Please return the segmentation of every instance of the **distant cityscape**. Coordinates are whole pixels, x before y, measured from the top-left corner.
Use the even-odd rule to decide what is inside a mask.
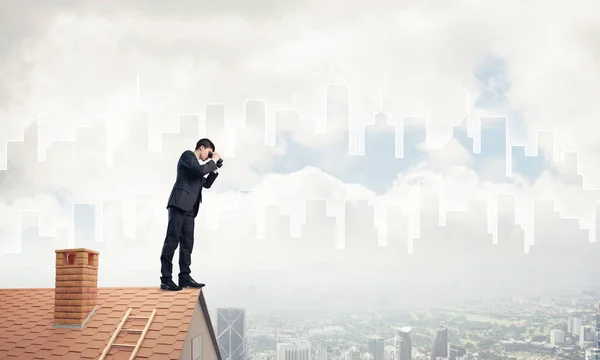
[[[208,191],[195,228],[204,230],[197,259],[206,267],[219,266],[223,257],[245,266],[286,267],[302,272],[343,271],[363,264],[365,275],[372,271],[369,284],[386,286],[385,273],[395,270],[398,281],[409,281],[415,273],[428,273],[429,288],[440,290],[440,285],[456,287],[467,274],[481,274],[480,283],[464,285],[488,293],[491,287],[508,291],[515,286],[535,286],[547,283],[539,280],[552,276],[558,285],[588,286],[598,278],[589,268],[600,256],[599,234],[594,230],[600,225],[600,203],[591,206],[594,222],[584,229],[578,218],[561,218],[553,200],[533,200],[531,224],[525,226],[517,220],[527,209],[520,208],[515,194],[498,194],[494,205],[485,200],[469,200],[466,211],[444,211],[442,199],[427,203],[424,198],[406,214],[408,205],[386,205],[383,212],[370,198],[292,198],[302,214],[283,209],[282,204],[266,204],[262,216],[254,204],[243,202],[224,211]],[[122,142],[110,147],[108,123],[101,119],[93,120],[91,126],[79,128],[75,141],[53,141],[45,152],[45,161],[37,161],[42,149],[39,123],[33,122],[25,133],[24,142],[8,142],[8,168],[0,173],[7,182],[19,168],[14,164],[28,163],[28,172],[64,180],[64,188],[51,189],[58,203],[72,210],[65,223],[46,222],[47,210],[28,207],[12,224],[14,233],[2,233],[1,247],[12,243],[12,249],[2,248],[0,268],[27,267],[28,283],[34,287],[52,283],[52,276],[44,269],[52,267],[46,254],[57,249],[75,246],[96,249],[106,261],[118,263],[122,253],[140,254],[128,262],[131,271],[139,272],[138,283],[151,283],[153,267],[146,260],[159,252],[166,221],[165,205],[173,173],[161,171],[150,181],[136,184],[134,189],[119,189],[122,177],[152,168],[170,169],[187,144],[193,144],[202,133],[226,143],[221,132],[227,123],[225,104],[208,104],[203,121],[198,114],[179,117],[178,133],[161,134],[159,150],[151,151],[149,114],[140,110],[132,114],[130,135]],[[347,156],[356,176],[373,172],[397,175],[399,171],[427,157],[418,147],[426,138],[426,119],[410,118],[403,121],[403,141],[398,142],[400,132],[375,133],[366,125],[364,143],[356,148],[359,152],[364,148],[366,156],[348,156],[350,139],[346,137],[329,157]],[[519,147],[511,147],[513,158],[507,159],[506,119],[483,120],[481,127],[480,154],[473,154],[473,141],[462,127],[456,126],[455,136],[472,154],[476,162],[484,155],[496,154],[516,172],[533,171],[541,164],[530,162],[545,155],[519,157]],[[66,166],[93,176],[96,185],[123,191],[110,197],[96,195],[95,188],[72,193],[68,176],[62,176],[60,160],[74,153],[79,154],[75,163]],[[331,85],[328,91],[327,121],[349,124],[348,88],[344,85]],[[239,134],[254,130],[267,135],[266,104],[261,100],[250,100],[245,105],[245,127]],[[564,161],[570,170],[573,183],[581,186],[582,176],[577,173],[577,153],[565,153]],[[239,191],[235,177],[222,176],[215,189]],[[388,157],[379,159],[387,165],[383,168],[370,158],[370,150],[386,146]],[[276,112],[276,123],[297,120],[298,112],[290,111]],[[314,176],[314,170],[284,168],[289,159],[275,157],[275,165],[286,171],[305,171],[307,176]],[[226,171],[233,172],[245,159],[238,157],[227,159]],[[552,147],[552,132],[539,132],[540,143]],[[30,195],[31,189],[9,194],[8,203]],[[247,231],[239,236],[227,222],[233,220]],[[15,280],[8,271],[0,279],[10,287]],[[492,178],[509,181],[503,166]],[[440,184],[422,183],[420,187],[434,193]],[[388,115],[380,111],[375,118],[381,125],[388,122]],[[260,137],[256,143],[243,146],[270,148]],[[364,181],[358,178],[349,179],[340,174],[339,179],[347,182]],[[215,222],[203,214],[220,212]],[[241,141],[234,143],[237,154],[243,153]],[[523,282],[514,282],[513,271],[521,274]],[[249,211],[255,214],[255,218],[239,217]],[[460,241],[447,241],[447,232]],[[400,144],[403,158],[396,158]],[[468,222],[474,229],[463,230]],[[489,217],[490,207],[497,216]],[[237,248],[235,254],[228,253],[230,248]],[[516,165],[528,160],[526,167]],[[590,199],[597,193],[589,191]]]
[[[101,174],[102,179],[108,182],[117,181],[114,177],[133,166],[143,166],[137,159],[150,156],[154,167],[169,168],[178,155],[201,134],[226,144],[230,143],[222,130],[236,127],[226,121],[225,104],[210,104],[206,106],[204,120],[198,115],[185,115],[178,119],[178,132],[161,135],[157,152],[150,150],[150,124],[147,112],[137,111],[131,117],[130,135],[125,141],[113,144],[110,139],[109,125],[105,119],[94,119],[90,126],[78,128],[75,141],[52,141],[48,147],[41,146],[41,122],[34,120],[26,130],[23,141],[7,143],[7,175],[15,169],[16,159],[14,155],[18,154],[19,161],[26,160],[32,173],[49,174],[57,170],[50,167],[66,154],[81,153],[82,171]],[[353,167],[360,170],[352,180],[360,182],[362,178],[376,168],[365,152],[366,145],[370,152],[390,155],[380,159],[385,168],[377,172],[379,178],[383,172],[394,174],[411,164],[426,160],[426,155],[418,150],[420,144],[426,141],[426,118],[407,118],[402,120],[403,131],[395,131],[388,114],[381,111],[374,118],[374,124],[365,124],[364,139],[354,139],[354,134],[344,141],[346,152],[338,155],[351,158]],[[295,199],[306,204],[297,204],[304,212],[314,204],[318,208],[328,203],[328,215],[338,223],[333,233],[337,246],[343,246],[349,232],[343,227],[354,202],[360,207],[371,210],[370,220],[377,214],[378,221],[372,220],[378,244],[387,244],[390,239],[389,223],[402,217],[405,228],[402,235],[408,252],[413,240],[422,236],[425,221],[431,220],[433,226],[448,227],[453,219],[457,219],[465,212],[445,210],[442,198],[438,199],[437,209],[428,209],[422,205],[416,212],[407,210],[403,204],[375,204],[369,199],[346,199],[326,196],[321,199]],[[509,144],[505,118],[484,118],[481,125],[481,133],[478,143],[467,134],[466,123],[455,126],[454,137],[471,152],[477,162],[484,155],[499,155],[507,165],[494,174],[478,174],[489,180],[506,182],[515,171],[526,177],[540,171],[537,160],[550,156],[550,162],[557,157],[540,152],[534,156],[525,155],[524,146]],[[520,205],[514,194],[496,194],[496,206],[488,207],[486,199],[468,199],[468,212],[478,213],[487,223],[489,235],[495,244],[499,237],[501,218],[488,215],[503,212],[512,213],[511,223],[520,231],[518,246],[527,252],[532,245],[536,227],[535,221],[523,224],[514,208]],[[94,238],[98,241],[109,236],[134,237],[138,225],[123,217],[124,198],[95,198],[91,193],[73,198],[73,221],[81,220],[81,212],[101,213],[122,223],[122,231],[114,234],[100,231],[85,235],[86,239]],[[264,142],[249,145],[269,148],[275,140],[267,126],[266,103],[261,100],[249,100],[245,106],[245,125],[240,134],[253,128],[265,134]],[[348,90],[345,85],[330,85],[328,92],[327,120],[346,124],[345,133],[349,131],[349,107]],[[155,198],[157,189],[141,184],[138,190],[129,196],[136,212],[157,203]],[[554,200],[534,199],[532,206],[533,220],[543,215],[557,216]],[[569,176],[582,188],[584,179],[577,171],[578,156],[577,152],[564,152],[564,165],[573,172]],[[589,242],[597,242],[600,236],[595,230],[600,224],[600,202],[594,208],[593,222],[581,230]],[[275,112],[275,123],[289,123],[292,118],[298,121],[299,113],[291,110]],[[548,131],[539,131],[538,142],[552,148],[554,135]],[[297,238],[301,224],[292,216],[290,220],[290,234]],[[264,237],[266,222],[256,218],[256,237]],[[244,151],[239,141],[225,146],[239,154]],[[77,236],[72,228],[61,229],[71,242]],[[235,168],[240,156],[228,160],[227,168]],[[423,182],[422,188],[438,189],[442,185]],[[265,219],[269,219],[269,208],[280,210],[280,204],[267,205]],[[373,127],[391,127],[386,134],[369,129]],[[218,183],[220,189],[233,190],[235,185]],[[416,220],[412,216],[425,217],[429,213],[437,218]],[[575,218],[563,219],[556,218],[562,222],[574,224]],[[476,143],[481,144],[477,153],[472,152]],[[44,154],[45,161],[38,162],[38,154]],[[219,208],[210,202],[205,205],[212,209]],[[286,164],[285,159],[277,159],[276,164]],[[591,196],[600,194],[593,190],[587,190]],[[336,214],[331,214],[333,208],[340,208]],[[93,225],[94,219],[85,219]],[[506,158],[506,154],[512,154],[513,158]],[[348,146],[357,150],[348,151]]]
[[[56,175],[58,169],[51,167],[68,154],[80,153],[79,171],[97,175],[108,184],[118,181],[117,177],[150,164],[139,158],[152,159],[152,167],[170,168],[176,157],[200,136],[208,136],[237,156],[228,159],[226,167],[232,171],[245,159],[239,159],[245,147],[261,146],[268,149],[274,146],[277,139],[275,128],[280,125],[284,128],[300,121],[300,114],[295,110],[281,110],[274,113],[274,122],[268,121],[266,101],[261,100],[248,100],[244,108],[245,119],[241,125],[227,118],[225,104],[207,104],[203,115],[181,115],[177,121],[178,132],[153,134],[147,112],[136,110],[130,118],[129,136],[122,142],[114,141],[108,122],[104,119],[94,119],[89,126],[78,128],[75,141],[49,141],[43,125],[39,120],[33,121],[26,130],[23,141],[8,141],[7,149],[7,174],[18,170],[16,165],[26,161],[32,173]],[[377,181],[391,182],[402,170],[428,159],[422,148],[427,138],[427,122],[425,118],[412,117],[394,119],[381,108],[374,116],[372,121],[355,128],[351,126],[349,90],[345,84],[331,84],[327,92],[327,123],[342,125],[341,131],[349,136],[332,145],[330,158],[347,158],[353,161],[344,168],[355,168],[351,176],[335,167],[324,169],[344,182],[362,184],[374,180],[370,187],[381,193],[387,185]],[[507,132],[507,119],[502,117],[482,118],[479,135],[469,135],[467,118],[453,128],[453,136],[473,157],[473,168],[481,180],[504,184],[510,184],[515,173],[531,181],[542,172],[544,160],[563,164],[569,171],[565,178],[600,201],[600,193],[596,190],[583,189],[583,177],[578,171],[578,152],[565,151],[560,161],[552,131],[539,131],[537,155],[526,155],[525,146],[512,144]],[[430,212],[434,226],[445,227],[463,215],[464,211],[447,210],[441,194],[436,209],[419,208],[413,209],[404,204],[376,204],[370,199],[352,199],[336,198],[328,195],[320,199],[296,199],[296,211],[304,211],[312,203],[328,202],[328,216],[336,220],[337,226],[334,231],[335,246],[342,247],[348,242],[344,224],[348,219],[348,202],[365,202],[358,206],[370,208],[377,220],[372,220],[379,245],[389,243],[388,222],[402,218],[405,223],[402,236],[408,253],[413,252],[413,240],[422,237],[423,219]],[[519,212],[514,210],[523,206],[516,194],[498,193],[487,199],[465,199],[468,203],[467,213],[478,213],[486,223],[493,244],[499,240],[499,212],[512,213],[512,224],[520,231],[518,246],[526,253],[533,245],[539,213],[544,212],[565,223],[575,224],[589,242],[596,242],[600,237],[595,231],[600,225],[600,203],[586,210],[585,220],[576,224],[576,218],[561,219],[555,208],[555,200],[535,199]],[[79,207],[93,206],[92,211],[110,216],[110,212],[124,206],[122,197],[110,198],[97,198],[91,194],[69,194],[66,188],[56,190],[73,203],[73,222],[78,215]],[[156,193],[164,190],[154,188],[152,183],[140,185],[127,201],[133,202],[135,209],[157,203]],[[290,168],[286,156],[274,159],[274,169],[279,172],[297,171],[312,165],[310,158],[304,159],[293,152],[287,155],[299,161],[295,168]],[[218,182],[217,189],[229,191],[240,191],[232,178]],[[249,130],[263,135],[255,144],[241,144],[241,140]],[[135,231],[126,230],[135,226],[121,214],[113,214],[124,226],[126,236],[135,237]],[[299,236],[300,214],[290,216],[290,233],[295,237]],[[266,217],[256,218],[256,237],[264,237],[266,225]],[[502,165],[479,173],[483,165],[489,161],[488,157],[501,160]],[[424,182],[421,186],[432,191],[442,188],[443,184]],[[76,236],[71,228],[57,230],[65,232],[71,242]],[[110,235],[100,231],[93,235],[97,240]],[[554,149],[553,154],[545,154],[541,147]],[[207,206],[213,210],[219,208],[209,202]],[[281,138],[290,141],[288,134],[284,132]],[[377,154],[378,162],[373,161],[372,154]],[[0,248],[0,254],[11,251]],[[37,161],[41,153],[45,161]],[[370,175],[376,171],[378,180]],[[271,207],[280,209],[281,203]]]
[[[313,314],[288,314],[250,315],[242,308],[217,308],[215,321],[219,347],[224,360],[464,360],[468,359],[521,360],[559,359],[578,360],[600,360],[600,289],[587,289],[574,292],[562,292],[553,298],[543,297],[501,299],[455,303],[444,307],[392,313],[339,313],[317,317]]]

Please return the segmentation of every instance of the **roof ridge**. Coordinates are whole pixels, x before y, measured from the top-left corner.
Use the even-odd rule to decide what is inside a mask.
[[[211,325],[212,323],[208,309],[208,307],[202,291],[200,291],[198,296],[198,300],[208,326],[208,328],[212,343],[216,350],[217,360],[222,360],[222,358],[219,347],[216,335],[214,329]]]

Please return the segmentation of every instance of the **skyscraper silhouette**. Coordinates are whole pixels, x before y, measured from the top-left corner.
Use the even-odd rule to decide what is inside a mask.
[[[348,87],[344,84],[332,84],[328,86],[327,93],[327,108],[326,112],[327,120],[327,128],[338,128],[342,130],[342,134],[346,136],[345,138],[348,139],[348,147],[349,153],[352,147],[351,143],[354,139],[351,140],[351,134],[349,133],[350,127],[350,114],[349,91]]]
[[[372,336],[367,339],[367,351],[372,357],[373,355],[373,360],[384,360],[384,340],[382,337],[376,336]]]
[[[444,358],[448,356],[448,334],[447,327],[443,326],[439,326],[437,330],[432,343],[430,360],[436,360],[441,357]]]
[[[207,104],[205,108],[205,119],[206,137],[210,137],[213,142],[218,143],[221,138],[221,131],[225,128],[226,116],[226,108],[224,104]]]
[[[394,339],[394,343],[396,360],[411,360],[412,358],[411,328],[407,327],[404,327],[396,330],[396,334]]]
[[[217,310],[217,341],[223,360],[246,360],[245,324],[245,310],[241,308],[221,308]]]

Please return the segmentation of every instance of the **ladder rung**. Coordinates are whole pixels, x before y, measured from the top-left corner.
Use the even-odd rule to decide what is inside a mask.
[[[155,308],[149,317],[139,316],[129,316],[133,308],[129,308],[122,319],[117,328],[113,334],[104,350],[100,356],[99,360],[104,360],[112,346],[118,347],[133,348],[133,350],[130,359],[134,359],[136,355],[139,350],[144,339],[157,312]],[[142,333],[136,344],[122,344],[114,343],[118,335],[121,331],[128,332]],[[123,327],[125,323],[129,319],[143,319],[147,320],[145,327],[142,329],[131,328],[125,329]]]
[[[122,332],[134,332],[139,333],[143,332],[143,329],[121,329]]]

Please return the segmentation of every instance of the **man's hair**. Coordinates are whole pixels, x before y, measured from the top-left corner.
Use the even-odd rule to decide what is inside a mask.
[[[195,150],[197,150],[201,147],[213,149],[211,150],[214,151],[216,150],[213,142],[208,139],[209,138],[201,138],[196,144]]]

